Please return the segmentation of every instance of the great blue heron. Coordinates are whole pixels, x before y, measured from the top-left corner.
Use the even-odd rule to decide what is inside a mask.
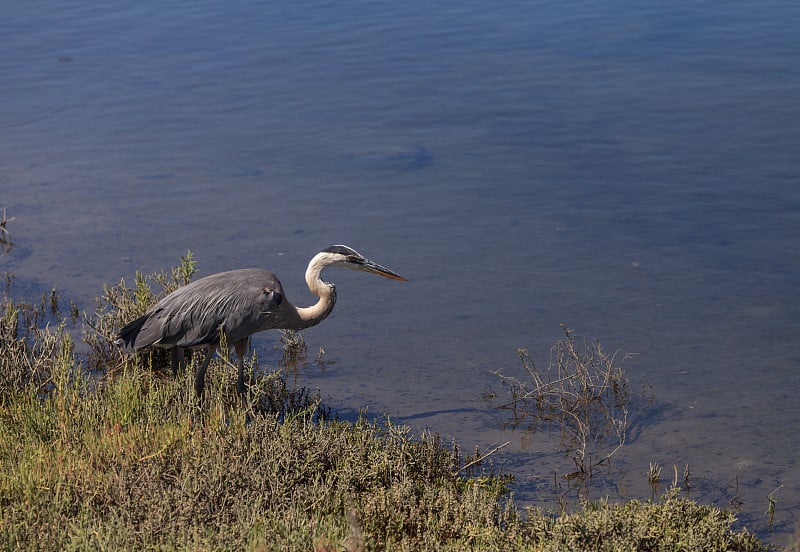
[[[328,267],[342,267],[371,273],[406,282],[404,277],[366,258],[348,246],[335,245],[319,252],[309,262],[305,275],[306,282],[311,292],[319,297],[318,303],[308,307],[294,307],[286,298],[281,284],[275,275],[264,269],[240,269],[207,276],[179,288],[162,299],[145,314],[122,328],[116,341],[118,345],[136,350],[151,346],[174,349],[177,358],[184,348],[205,349],[207,354],[196,375],[194,388],[199,398],[202,394],[206,370],[223,333],[229,343],[234,344],[238,359],[237,391],[244,395],[244,358],[249,338],[254,333],[270,329],[285,329],[300,330],[318,324],[330,314],[336,301],[335,285],[320,278],[322,270]]]

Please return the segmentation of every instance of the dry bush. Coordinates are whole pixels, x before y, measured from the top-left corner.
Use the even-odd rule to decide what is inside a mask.
[[[628,420],[629,383],[622,366],[625,357],[618,358],[618,353],[608,355],[597,340],[586,345],[583,351],[577,349],[574,332],[562,325],[565,337],[552,347],[548,368],[543,372],[538,371],[527,349],[519,349],[518,354],[527,379],[496,373],[508,390],[511,400],[503,406],[512,410],[512,426],[521,426],[530,431],[553,430],[560,432],[562,445],[567,449],[575,465],[575,471],[563,474],[566,479],[582,481],[591,477],[595,467],[609,463],[613,455],[624,445]]]

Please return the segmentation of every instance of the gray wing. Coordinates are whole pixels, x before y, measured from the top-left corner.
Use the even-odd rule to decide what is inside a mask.
[[[208,276],[180,288],[160,301],[144,316],[120,330],[120,338],[124,343],[137,349],[151,345],[164,346],[192,347],[217,343],[223,330],[230,344],[245,338],[258,331],[272,327],[279,327],[279,308],[283,300],[282,286],[275,276],[266,270],[256,269],[243,269]]]

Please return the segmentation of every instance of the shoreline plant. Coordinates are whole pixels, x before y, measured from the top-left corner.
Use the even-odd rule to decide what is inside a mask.
[[[544,431],[559,432],[561,445],[574,464],[574,470],[563,472],[564,480],[577,482],[580,486],[593,477],[596,467],[609,465],[613,456],[624,446],[627,433],[630,397],[629,384],[623,366],[626,357],[617,352],[608,355],[597,339],[581,348],[576,343],[575,332],[562,325],[565,336],[552,347],[548,367],[544,370],[537,369],[532,357],[525,348],[517,351],[525,377],[510,376],[496,370],[495,374],[508,392],[509,401],[499,407],[511,410],[510,426],[531,432]]]
[[[0,548],[7,550],[132,549],[187,550],[315,550],[319,551],[406,550],[767,550],[767,546],[746,530],[733,530],[733,513],[684,499],[670,491],[659,500],[621,504],[586,502],[576,512],[556,514],[517,506],[508,479],[485,461],[493,452],[466,456],[431,433],[413,434],[410,427],[360,417],[354,423],[337,420],[322,406],[318,394],[287,386],[284,372],[257,371],[251,357],[252,384],[249,399],[244,403],[235,391],[233,371],[227,368],[224,349],[210,368],[204,405],[194,400],[192,371],[161,377],[168,360],[147,354],[122,356],[106,341],[123,321],[189,273],[189,255],[178,270],[163,277],[136,277],[135,287],[107,287],[83,337],[90,352],[82,359],[64,322],[42,326],[37,307],[3,298],[0,340]],[[164,287],[151,293],[149,281]],[[292,348],[305,349],[292,337]]]

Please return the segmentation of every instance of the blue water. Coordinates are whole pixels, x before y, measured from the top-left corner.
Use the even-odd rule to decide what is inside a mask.
[[[548,485],[564,461],[548,438],[500,429],[507,414],[480,398],[489,387],[503,393],[491,371],[517,371],[516,348],[526,346],[543,367],[562,324],[612,350],[637,353],[626,365],[632,384],[654,389],[655,407],[639,417],[615,463],[623,470],[601,495],[647,497],[646,473],[650,461],[663,465],[665,474],[689,463],[694,479],[694,497],[724,505],[741,500],[741,519],[765,537],[781,543],[794,531],[800,509],[800,355],[796,346],[800,330],[800,50],[797,38],[800,4],[772,0],[759,3],[507,2],[496,8],[471,1],[433,5],[412,2],[164,3],[17,2],[0,9],[0,208],[6,207],[16,248],[0,259],[0,268],[45,289],[55,286],[87,309],[103,283],[169,267],[189,248],[197,255],[201,275],[244,266],[266,266],[280,276],[292,302],[310,303],[301,278],[308,258],[331,243],[346,243],[410,278],[406,285],[347,272],[327,274],[339,287],[339,303],[329,321],[305,333],[311,353],[322,347],[331,363],[324,373],[312,368],[304,376],[339,413],[366,409],[483,449],[511,440],[496,460],[517,475],[519,495],[546,505],[555,501]],[[766,528],[767,496],[780,485],[774,527]],[[268,358],[276,337],[264,335],[254,343]]]

